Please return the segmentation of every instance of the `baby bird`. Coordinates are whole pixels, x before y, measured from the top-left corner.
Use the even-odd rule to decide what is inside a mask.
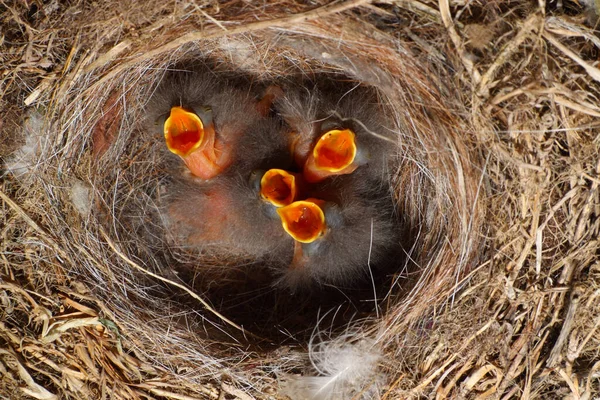
[[[329,83],[321,83],[307,87],[297,88],[292,86],[285,88],[282,95],[275,99],[275,105],[278,112],[291,129],[291,149],[296,165],[302,169],[306,181],[310,183],[320,182],[332,176],[351,174],[358,169],[365,179],[381,179],[387,172],[389,162],[397,142],[393,136],[389,119],[381,105],[374,90],[364,87],[348,88],[339,82]],[[341,86],[344,91],[340,92],[340,87],[333,86]]]
[[[192,180],[182,180],[172,185],[170,192],[166,200],[167,225],[176,242],[183,247],[195,249],[203,253],[216,255],[225,258],[261,260],[267,263],[289,263],[293,254],[293,240],[282,228],[276,213],[276,207],[270,200],[261,197],[260,176],[254,173],[249,176],[238,174],[231,176],[224,176],[200,186]],[[280,195],[271,194],[271,199],[284,199],[287,189],[280,189]]]
[[[360,176],[341,175],[315,187],[310,193],[316,197],[292,203],[277,210],[284,230],[294,239],[294,255],[289,267],[278,269],[278,284],[294,290],[308,287],[313,283],[340,285],[356,283],[366,277],[370,268],[379,269],[389,266],[396,261],[399,238],[391,194],[380,187],[367,185]]]
[[[293,239],[282,230],[275,208],[293,202],[300,187],[297,176],[282,169],[268,169],[272,164],[287,168],[291,165],[288,140],[282,133],[281,123],[275,119],[262,117],[246,124],[245,131],[236,141],[235,160],[228,169],[212,180],[201,180],[185,174],[172,173],[166,187],[163,208],[169,230],[177,245],[226,259],[276,260],[280,263],[290,261],[293,253]]]
[[[147,128],[164,135],[166,146],[171,152],[181,157],[192,175],[208,181],[228,170],[234,163],[240,167],[239,159],[245,159],[247,164],[265,155],[265,149],[272,154],[272,146],[264,140],[272,137],[256,137],[265,130],[261,124],[272,124],[265,117],[273,100],[271,93],[265,93],[262,99],[258,99],[250,90],[244,91],[239,88],[241,82],[229,81],[207,70],[197,70],[189,71],[175,70],[167,72],[161,83],[149,101],[147,108]],[[252,147],[259,152],[255,154],[239,154],[238,150],[249,140],[263,143],[263,148]],[[256,133],[250,138],[244,138],[252,129]]]
[[[212,116],[212,110],[208,107],[203,107],[200,111],[196,109],[189,111],[179,106],[173,106],[163,124],[164,134],[167,147],[171,152],[180,156],[183,160],[192,174],[203,179],[210,179],[216,176],[231,164],[232,152],[232,144],[225,142],[220,138],[216,137]]]

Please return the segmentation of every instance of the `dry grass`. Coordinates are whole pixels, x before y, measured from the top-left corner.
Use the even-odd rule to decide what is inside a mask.
[[[175,399],[282,398],[284,381],[319,375],[317,348],[340,348],[339,342],[363,346],[380,355],[376,376],[353,389],[355,398],[591,398],[600,392],[600,272],[599,253],[600,207],[599,70],[596,65],[600,40],[588,26],[581,5],[567,0],[559,10],[554,3],[522,1],[353,1],[308,6],[282,1],[260,4],[242,1],[194,3],[181,1],[145,2],[120,0],[100,9],[78,3],[68,6],[54,1],[8,4],[2,13],[0,156],[8,168],[0,181],[0,375],[0,395],[12,398],[156,398]],[[272,311],[257,325],[218,303],[240,300],[230,292],[204,293],[180,275],[181,265],[226,265],[229,260],[200,258],[165,240],[158,212],[165,175],[162,142],[139,134],[145,103],[169,64],[209,59],[217,70],[247,75],[257,82],[305,74],[333,73],[376,87],[397,123],[398,161],[392,184],[404,225],[411,233],[410,261],[377,287],[379,308],[337,322],[323,317],[350,311],[310,298],[295,324],[284,319],[281,295],[273,294]],[[279,334],[264,327],[270,323]]]

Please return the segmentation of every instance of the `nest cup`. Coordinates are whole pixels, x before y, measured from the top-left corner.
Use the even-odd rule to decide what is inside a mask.
[[[445,85],[444,66],[432,65],[416,51],[389,38],[369,36],[369,24],[338,14],[323,21],[305,22],[289,30],[261,30],[240,35],[221,34],[219,38],[192,40],[129,60],[119,60],[77,78],[57,110],[53,125],[59,134],[50,146],[62,154],[45,165],[47,174],[65,170],[91,189],[90,212],[66,213],[63,228],[73,240],[67,251],[77,261],[74,273],[89,284],[92,294],[103,301],[124,338],[134,338],[147,355],[162,365],[191,365],[198,374],[190,380],[219,375],[224,370],[237,381],[262,392],[280,373],[305,371],[308,362],[302,356],[319,324],[329,326],[333,337],[352,331],[351,341],[368,339],[379,352],[391,355],[388,367],[393,370],[396,338],[416,326],[425,326],[424,316],[435,306],[443,303],[461,286],[461,280],[481,254],[482,246],[483,213],[479,159],[470,146],[470,129],[460,117],[464,108],[457,93]],[[284,301],[288,294],[260,284],[256,290],[268,293],[262,306],[248,302],[256,281],[263,282],[263,276],[234,272],[212,283],[196,273],[241,264],[241,259],[229,260],[183,250],[167,239],[159,212],[166,180],[164,137],[141,130],[145,106],[168,69],[185,64],[204,66],[252,86],[321,75],[376,90],[393,121],[397,147],[389,182],[404,238],[399,244],[404,260],[355,291],[353,300],[327,290],[296,304]],[[248,363],[269,364],[276,375],[246,369],[237,362],[242,357]],[[276,356],[284,346],[293,346],[301,356],[283,358]],[[346,23],[356,29],[342,31]],[[75,243],[86,243],[85,250]],[[298,318],[288,318],[295,311]]]

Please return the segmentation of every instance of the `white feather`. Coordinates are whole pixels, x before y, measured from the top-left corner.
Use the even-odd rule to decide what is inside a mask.
[[[70,192],[70,197],[73,204],[76,210],[84,217],[88,216],[92,208],[92,196],[91,187],[87,184],[79,180],[75,179],[72,184]]]
[[[45,121],[43,115],[34,109],[28,113],[23,125],[23,136],[25,140],[25,144],[20,148],[14,152],[12,156],[7,159],[5,165],[7,170],[16,177],[23,178],[27,176],[35,167],[39,161],[40,155],[46,146],[49,138],[43,134]]]
[[[381,374],[378,370],[378,364],[381,359],[381,355],[374,341],[363,338],[357,340],[358,334],[345,334],[332,340],[322,341],[316,344],[310,342],[309,355],[313,372],[302,376],[294,376],[288,375],[281,385],[283,393],[293,400],[334,400],[357,399],[377,399],[382,378]]]

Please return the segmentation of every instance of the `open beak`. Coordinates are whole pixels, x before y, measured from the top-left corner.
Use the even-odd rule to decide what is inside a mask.
[[[290,205],[293,202],[297,195],[298,187],[296,176],[286,171],[279,169],[269,169],[262,177],[260,183],[260,193],[262,198],[277,207],[282,207]]]
[[[284,230],[297,241],[303,243],[311,243],[319,238],[325,233],[326,227],[325,216],[321,206],[325,203],[321,200],[315,199],[309,199],[301,201],[296,201],[284,207],[278,208],[277,212],[280,217]]]
[[[350,129],[339,130],[335,129],[325,132],[317,141],[304,166],[304,176],[308,182],[313,183],[321,181],[329,176],[347,174],[351,173],[359,166],[355,162],[357,151],[357,147],[354,133]]]
[[[216,140],[210,109],[200,115],[192,111],[188,111],[182,107],[176,106],[171,108],[169,117],[164,121],[164,133],[166,144],[169,150],[182,158],[192,174],[204,179],[210,179],[222,172],[230,163],[231,156],[226,145]]]

